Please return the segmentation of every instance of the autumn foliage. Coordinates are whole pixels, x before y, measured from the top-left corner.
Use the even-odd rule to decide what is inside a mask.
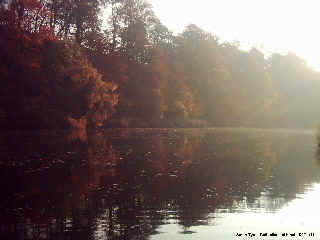
[[[284,127],[310,127],[316,125],[320,115],[317,110],[318,94],[320,88],[319,73],[307,67],[305,62],[293,54],[282,55],[274,54],[267,58],[262,52],[255,48],[248,51],[241,50],[237,42],[223,43],[213,34],[207,32],[192,23],[180,34],[175,35],[161,23],[154,13],[150,4],[140,0],[99,1],[73,0],[13,0],[6,4],[1,3],[0,26],[0,126],[10,128],[49,128],[72,127],[81,128],[90,127],[187,127],[224,126]],[[104,30],[100,17],[102,8],[109,10],[109,20]]]
[[[4,11],[0,32],[1,76],[1,103],[0,108],[3,114],[1,123],[6,127],[25,128],[80,127],[86,127],[87,123],[91,125],[101,125],[105,119],[109,118],[118,100],[118,95],[114,92],[117,87],[112,81],[103,81],[102,76],[91,64],[79,46],[67,40],[61,40],[54,35],[54,31],[45,24],[34,28],[38,21],[45,21],[48,13],[38,1],[14,1],[9,9]],[[18,15],[23,6],[23,16]],[[34,16],[36,11],[38,15]]]

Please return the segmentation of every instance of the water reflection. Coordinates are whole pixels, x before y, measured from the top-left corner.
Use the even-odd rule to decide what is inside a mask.
[[[187,129],[183,130],[165,129],[111,129],[103,132],[49,132],[45,131],[34,133],[29,132],[5,133],[0,139],[0,179],[1,194],[0,225],[1,239],[139,239],[162,238],[172,226],[177,226],[178,235],[187,234],[204,233],[203,227],[207,226],[216,231],[226,232],[223,221],[233,216],[239,217],[243,214],[254,214],[258,216],[277,213],[289,203],[304,195],[308,187],[319,181],[319,168],[315,159],[314,138],[313,134],[302,132],[270,131],[239,129]]]

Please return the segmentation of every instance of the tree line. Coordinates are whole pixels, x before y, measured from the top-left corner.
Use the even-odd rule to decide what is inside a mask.
[[[162,24],[147,1],[141,0],[10,0],[1,0],[0,8],[0,126],[4,128],[24,128],[115,127],[196,127],[219,126],[284,127],[311,127],[317,124],[320,115],[316,105],[319,100],[320,74],[307,66],[305,61],[292,53],[284,55],[275,53],[268,57],[256,48],[246,51],[242,50],[236,42],[222,42],[213,34],[205,31],[193,24],[186,27],[182,33],[175,34]]]

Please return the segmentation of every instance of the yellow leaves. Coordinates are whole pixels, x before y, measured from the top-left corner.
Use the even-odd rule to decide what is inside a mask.
[[[107,87],[111,92],[115,92],[119,87],[118,85],[112,82],[104,82]]]
[[[32,63],[28,66],[31,66],[29,67],[35,70],[39,70],[41,66],[40,67],[40,63]]]
[[[68,121],[72,127],[72,128],[81,129],[85,129],[87,126],[87,118],[85,116],[79,119],[75,119],[69,116],[67,117]]]
[[[78,140],[80,140],[82,142],[87,142],[88,138],[87,131],[85,128],[73,128],[75,129],[71,129],[71,133],[70,131],[67,137],[67,141],[70,142],[74,142]],[[76,119],[72,119],[71,121],[72,121]]]

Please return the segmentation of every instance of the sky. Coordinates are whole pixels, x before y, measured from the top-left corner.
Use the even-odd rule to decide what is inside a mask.
[[[313,68],[320,70],[320,33],[319,29],[320,17],[319,11],[320,1],[314,0],[219,0],[199,0],[195,1],[185,0],[148,0],[153,6],[154,11],[162,22],[166,26],[175,33],[179,33],[183,31],[184,27],[191,23],[195,24],[205,30],[213,33],[222,41],[231,41],[235,40],[240,42],[242,48],[247,49],[251,47],[257,47],[267,55],[273,52],[278,52],[283,53],[292,52],[306,60],[308,65]]]

